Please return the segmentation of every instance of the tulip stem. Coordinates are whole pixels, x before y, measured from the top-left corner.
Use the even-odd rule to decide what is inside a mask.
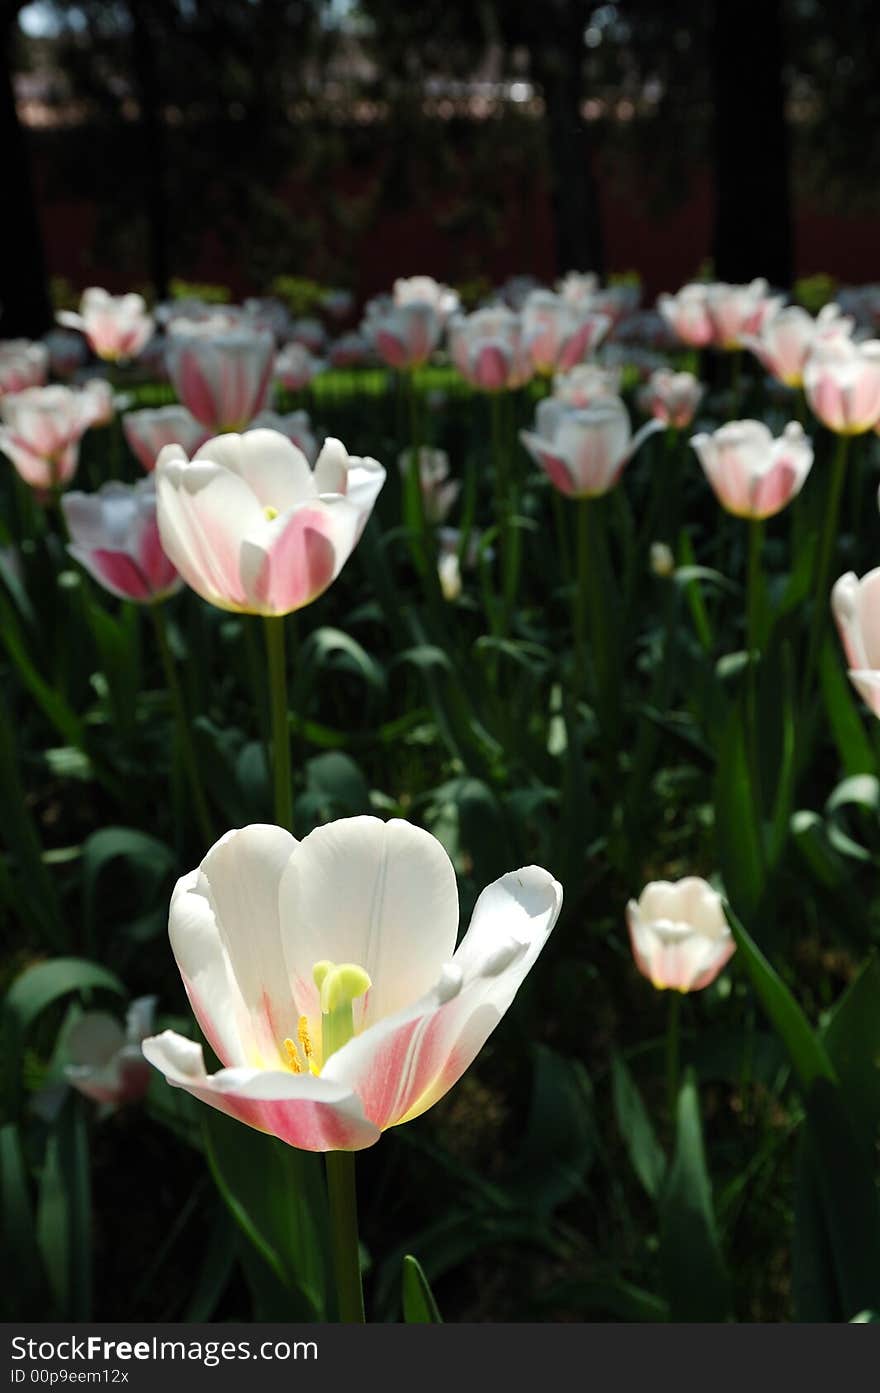
[[[760,777],[758,693],[758,669],[762,636],[761,629],[762,573],[761,558],[763,539],[763,520],[750,519],[748,535],[747,607],[746,624],[747,672],[746,703],[748,728],[746,734],[752,791],[755,825],[759,830],[763,825],[763,806]]]
[[[365,1323],[365,1316],[360,1265],[354,1152],[330,1151],[325,1155],[332,1253],[336,1282],[339,1321],[343,1323]]]
[[[668,1108],[671,1119],[675,1119],[678,1098],[680,1063],[680,1031],[681,993],[670,988],[666,1037],[666,1077]]]
[[[830,574],[835,542],[837,538],[841,503],[849,443],[849,436],[839,435],[832,467],[814,583],[814,605],[803,677],[802,705],[806,705],[814,672],[818,659],[830,607],[829,590]]]
[[[183,693],[168,638],[162,602],[156,602],[149,606],[159,653],[170,698],[176,726],[180,753],[191,790],[200,835],[206,846],[210,846],[214,840],[212,821],[200,776],[186,711]]]
[[[272,737],[271,761],[274,780],[275,817],[278,825],[288,830],[293,829],[293,805],[288,711],[284,616],[264,616],[264,627],[269,673]]]

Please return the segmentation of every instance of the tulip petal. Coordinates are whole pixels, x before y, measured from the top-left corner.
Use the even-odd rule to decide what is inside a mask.
[[[561,909],[562,889],[546,870],[532,866],[507,874],[483,891],[476,905],[470,927],[451,963],[443,970],[434,988],[415,1004],[358,1034],[325,1064],[322,1076],[349,1083],[361,1098],[366,1115],[381,1129],[414,1119],[437,1101],[465,1072],[510,1005],[520,985],[542,949]]]
[[[345,1084],[303,1073],[237,1068],[221,1070],[210,1076],[206,1073],[202,1047],[173,1032],[167,1031],[143,1041],[143,1056],[162,1073],[170,1084],[181,1087],[203,1102],[257,1129],[274,1135],[291,1145],[306,1151],[358,1150],[376,1143],[380,1131],[366,1119],[359,1100]]]
[[[271,507],[278,513],[288,512],[302,502],[313,499],[317,492],[311,469],[303,452],[286,436],[275,430],[256,427],[242,435],[230,434],[219,436],[200,447],[193,459],[210,461],[244,480],[262,508]]]
[[[368,816],[340,820],[314,830],[299,845],[281,879],[280,897],[284,955],[300,1009],[311,1017],[320,1013],[311,973],[318,960],[359,963],[372,980],[362,1017],[367,1025],[412,1003],[431,988],[454,950],[458,923],[458,895],[454,869],[440,843],[428,833],[398,818],[386,823]]]

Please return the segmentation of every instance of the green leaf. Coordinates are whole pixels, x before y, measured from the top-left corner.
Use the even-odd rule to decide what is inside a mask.
[[[203,1120],[208,1158],[216,1184],[235,1221],[291,1296],[288,1319],[317,1320],[326,1318],[326,1202],[318,1156],[298,1150],[208,1108]]]
[[[369,787],[361,769],[351,757],[341,751],[327,751],[308,760],[306,766],[307,793],[297,800],[298,824],[302,825],[299,814],[305,813],[303,820],[307,826],[319,822],[327,822],[335,818],[354,816],[371,812]]]
[[[89,1157],[84,1101],[71,1091],[49,1135],[39,1192],[37,1230],[39,1246],[57,1308],[57,1319],[82,1322],[91,1319],[92,1292],[91,1202]]]
[[[666,1156],[658,1141],[643,1101],[629,1070],[621,1057],[615,1053],[612,1059],[612,1078],[613,1100],[616,1120],[638,1179],[649,1196],[656,1199],[660,1192],[666,1170]]]
[[[704,1150],[697,1089],[690,1073],[680,1089],[677,1107],[675,1150],[661,1200],[660,1262],[664,1294],[669,1301],[669,1320],[709,1322],[725,1320],[730,1314],[728,1280],[718,1238],[709,1177]]]
[[[836,1075],[827,1051],[789,990],[729,906],[725,904],[725,912],[743,961],[755,989],[770,1020],[785,1045],[802,1089],[807,1092],[818,1077],[834,1082]]]
[[[403,1257],[402,1272],[402,1300],[404,1320],[406,1324],[417,1324],[422,1323],[433,1324],[442,1323],[442,1319],[428,1281],[418,1261],[414,1256],[408,1254]]]
[[[728,896],[740,909],[747,922],[755,915],[763,894],[765,882],[764,858],[760,832],[756,817],[756,801],[751,779],[747,746],[747,723],[741,703],[735,703],[731,709],[721,742],[714,793],[716,842],[718,863]]]
[[[852,1123],[865,1145],[870,1147],[875,1141],[880,1123],[880,959],[873,955],[865,964],[856,979],[849,986],[838,1003],[823,1033],[823,1040],[840,1082],[841,1091]]]
[[[597,1144],[592,1090],[587,1073],[580,1061],[563,1057],[542,1044],[534,1049],[534,1066],[531,1101],[528,1122],[511,1175],[505,1180],[508,1193],[529,1213],[548,1214],[580,1191],[585,1177],[596,1156]]]
[[[121,862],[124,869],[124,901],[113,913],[116,931],[131,918],[138,925],[151,910],[157,909],[159,899],[164,918],[171,878],[176,864],[174,852],[168,845],[150,834],[129,827],[105,827],[91,834],[84,844],[82,855],[83,885],[83,915],[86,939],[92,951],[97,953],[104,946],[99,944],[99,906],[105,922],[108,916],[108,897],[105,876],[113,862]],[[143,938],[143,933],[135,931],[135,938]]]
[[[825,812],[828,825],[828,838],[831,845],[841,854],[852,859],[869,862],[874,858],[875,854],[853,838],[845,829],[845,811],[853,808],[860,809],[867,814],[871,826],[876,827],[880,810],[880,780],[869,774],[860,774],[846,778],[836,786],[826,803]]]
[[[836,641],[828,640],[823,645],[820,657],[820,676],[822,693],[832,735],[838,750],[845,772],[849,775],[876,771],[877,760],[858,708],[857,701],[843,665],[839,645]]]
[[[28,1320],[44,1314],[46,1309],[46,1280],[39,1251],[27,1175],[22,1154],[18,1127],[11,1123],[0,1128],[0,1257],[4,1273],[15,1274],[15,1280],[6,1283],[6,1319]]]

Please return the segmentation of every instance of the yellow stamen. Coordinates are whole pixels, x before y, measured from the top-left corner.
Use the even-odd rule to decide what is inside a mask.
[[[278,510],[274,507],[268,504],[264,509],[264,513],[267,520],[271,521],[278,517]]]
[[[308,1064],[311,1065],[313,1050],[308,1030],[308,1024],[307,1017],[303,1015],[299,1018],[298,1031],[298,1037],[303,1053]]]
[[[288,1067],[296,1074],[300,1074],[302,1070],[296,1046],[293,1040],[289,1037],[284,1039],[283,1046],[287,1056]]]

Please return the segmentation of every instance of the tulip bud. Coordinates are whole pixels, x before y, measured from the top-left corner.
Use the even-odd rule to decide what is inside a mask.
[[[633,954],[638,969],[658,990],[671,989],[684,993],[703,989],[713,981],[735,951],[736,945],[724,915],[721,898],[704,879],[687,877],[676,882],[651,882],[643,890],[638,901],[632,899],[627,906],[627,918]]]

